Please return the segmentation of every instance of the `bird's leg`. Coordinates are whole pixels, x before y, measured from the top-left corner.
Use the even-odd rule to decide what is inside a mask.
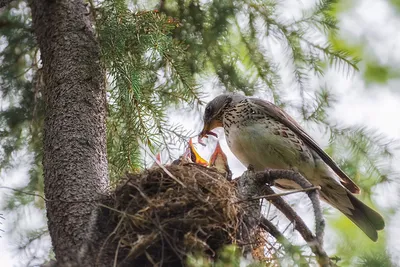
[[[249,164],[247,168],[247,171],[250,172],[254,172],[255,170],[254,166],[251,164]]]
[[[227,176],[225,178],[229,181],[233,180],[232,179],[233,174],[232,173],[230,169],[228,169],[228,170],[225,176]]]

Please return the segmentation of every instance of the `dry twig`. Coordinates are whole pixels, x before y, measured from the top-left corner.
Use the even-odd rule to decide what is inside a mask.
[[[295,228],[309,245],[313,253],[317,256],[317,260],[320,266],[326,267],[331,266],[330,260],[323,248],[323,235],[325,225],[320,204],[318,191],[319,187],[314,186],[297,172],[289,170],[273,170],[271,169],[260,172],[255,172],[250,165],[247,171],[238,180],[247,179],[246,183],[238,182],[238,192],[245,196],[243,199],[253,203],[263,197],[267,198],[294,224]],[[312,203],[314,211],[316,224],[316,235],[314,236],[302,219],[280,196],[302,191],[307,193]],[[281,194],[276,194],[269,185],[273,185],[274,181],[283,178],[293,181],[304,189]],[[287,239],[282,239],[283,235],[270,223],[263,217],[260,220],[260,226],[266,230],[279,241],[281,240],[287,244]],[[254,180],[250,183],[248,181],[248,179]],[[258,205],[259,203],[254,203]],[[286,244],[286,249],[288,248]]]
[[[313,188],[317,189],[319,187],[315,187],[299,173],[294,171],[288,170],[274,170],[270,169],[262,172],[255,173],[255,179],[262,183],[273,184],[275,180],[284,178],[293,181],[303,188],[303,190],[307,190],[306,192],[310,199],[313,206],[315,218],[316,226],[316,236],[318,241],[322,247],[323,242],[323,238],[325,223],[323,216],[319,198],[319,194],[318,190],[314,190],[308,191],[310,189]],[[274,197],[278,194],[271,193]]]
[[[317,256],[317,260],[320,265],[326,267],[330,266],[330,260],[327,254],[323,249],[322,245],[309,229],[305,223],[299,215],[292,209],[288,203],[284,201],[281,197],[277,197],[269,200],[293,223],[296,230],[300,233],[303,238],[309,245],[313,253]],[[272,194],[276,193],[267,185],[265,185],[263,189],[263,194]]]

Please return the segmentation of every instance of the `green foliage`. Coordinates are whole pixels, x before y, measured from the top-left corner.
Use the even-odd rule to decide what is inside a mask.
[[[367,63],[365,72],[364,73],[364,78],[367,82],[372,83],[372,82],[381,83],[385,83],[389,80],[390,76],[390,67],[386,66],[382,66],[375,63],[376,64],[371,63]]]
[[[228,245],[223,248],[218,254],[217,258],[214,260],[204,255],[200,254],[189,255],[187,259],[187,266],[190,267],[235,267],[244,266],[241,264],[242,258],[240,249],[234,245]],[[250,267],[273,266],[275,265],[269,265],[265,263],[253,263],[245,265]]]
[[[351,6],[354,1],[320,0],[311,10],[301,10],[299,17],[289,18],[282,15],[281,1],[234,0],[204,1],[187,0],[163,1],[159,11],[152,11],[155,7],[150,0],[139,7],[133,2],[107,0],[91,9],[100,45],[107,86],[108,111],[107,126],[107,148],[111,179],[115,180],[123,171],[143,168],[143,145],[155,152],[183,141],[189,133],[183,131],[179,125],[171,125],[168,121],[168,109],[185,106],[198,107],[202,95],[198,83],[202,79],[215,79],[219,88],[230,91],[242,91],[248,95],[261,92],[267,93],[280,106],[294,109],[306,121],[320,126],[331,136],[330,145],[327,150],[343,168],[363,189],[363,198],[369,199],[376,184],[392,180],[395,173],[386,165],[391,160],[395,146],[376,132],[360,127],[344,127],[329,120],[329,112],[337,100],[328,88],[312,89],[309,80],[323,75],[329,65],[347,73],[357,68],[358,58],[367,58],[367,51],[363,44],[342,39],[337,33],[337,16]],[[32,35],[31,22],[26,4],[19,0],[0,12],[0,88],[2,95],[2,108],[0,112],[0,170],[15,168],[16,157],[27,151],[31,158],[30,181],[24,191],[43,193],[42,146],[43,104],[41,98],[42,82],[38,49]],[[384,249],[384,240],[369,254],[365,254],[362,249],[355,249],[356,245],[347,240],[338,245],[337,254],[344,259],[340,264],[372,264],[376,260],[388,263],[387,255],[381,253]],[[360,68],[366,81],[372,83],[385,83],[390,79],[398,77],[398,71],[388,66],[378,64],[376,58],[370,57]],[[44,208],[43,200],[24,194],[16,193],[9,203],[8,208],[13,209],[35,201],[37,206]],[[227,247],[215,265],[220,266],[238,266],[239,257],[234,247]],[[350,234],[355,232],[347,219],[341,217],[339,222],[334,224],[339,233],[348,233],[354,242],[364,238]],[[289,89],[300,96],[300,104],[296,105],[286,100],[282,84],[289,85]],[[212,266],[207,258],[198,259],[197,255],[189,258],[191,266]],[[299,256],[303,255],[302,247],[292,246]],[[281,50],[272,49],[271,42]],[[349,248],[341,247],[345,244],[351,244]],[[359,256],[359,261],[355,261],[355,255]]]
[[[345,69],[356,68],[358,59],[353,57],[345,50],[336,48],[328,43],[316,42],[315,33],[323,34],[336,31],[336,19],[331,14],[331,10],[336,2],[332,0],[319,1],[313,10],[304,11],[303,16],[299,19],[286,20],[281,17],[278,11],[278,1],[213,1],[207,4],[201,4],[196,1],[167,2],[162,11],[185,22],[177,31],[175,36],[189,44],[188,52],[190,56],[188,59],[193,73],[203,73],[205,69],[216,74],[221,85],[230,91],[242,91],[249,95],[261,90],[271,92],[276,102],[280,102],[280,83],[282,79],[279,73],[279,60],[273,57],[268,48],[268,42],[278,42],[285,50],[288,62],[283,63],[291,66],[293,75],[284,79],[292,79],[303,94],[308,79],[313,72],[319,75],[323,74],[325,60],[331,64]]]
[[[361,266],[366,267],[364,266],[373,267],[391,267],[393,266],[390,260],[390,256],[388,254],[382,253],[379,250],[378,252],[366,253],[364,251],[364,253],[356,264],[356,266],[362,267]]]
[[[38,51],[31,28],[30,13],[25,2],[15,1],[0,13],[0,61],[0,86],[2,106],[0,112],[0,170],[8,170],[18,166],[21,162],[16,159],[24,155],[24,160],[31,159],[24,164],[31,165],[29,185],[23,190],[32,192],[39,190],[42,194],[43,180],[41,169],[41,162],[42,154],[41,145],[43,117],[43,106],[41,100],[41,73],[38,69]],[[32,202],[34,197],[18,193],[14,199],[10,199],[9,209]],[[35,203],[43,207],[43,203],[39,201]],[[31,153],[31,158],[25,155]]]
[[[26,139],[29,135],[25,130],[29,124],[33,117],[31,112],[35,103],[31,80],[28,73],[31,67],[35,50],[35,45],[28,21],[22,12],[16,12],[16,8],[11,7],[1,12],[0,17],[0,43],[2,47],[0,54],[1,63],[0,68],[0,86],[2,102],[8,103],[0,111],[1,142],[0,163],[0,170],[12,164],[12,156],[19,150],[23,149],[24,145],[27,145]]]
[[[386,247],[386,241],[382,235],[376,244],[370,240],[362,233],[358,231],[354,231],[354,225],[346,218],[342,217],[338,217],[335,219],[329,217],[329,222],[337,231],[338,235],[336,237],[337,241],[336,254],[341,259],[337,262],[339,266],[366,266],[370,267],[377,266],[392,266],[390,262],[390,257],[387,252]]]
[[[108,91],[108,150],[110,170],[116,176],[120,175],[122,171],[135,169],[141,167],[139,144],[146,145],[153,149],[158,149],[169,139],[171,134],[179,134],[179,127],[171,127],[166,119],[166,108],[171,105],[177,105],[184,102],[190,104],[199,102],[199,93],[193,77],[187,67],[186,61],[187,55],[185,45],[172,37],[173,30],[180,26],[180,22],[172,18],[154,11],[135,12],[130,11],[124,1],[104,1],[101,7],[99,18],[96,24],[101,46],[103,63],[106,69],[110,87]]]
[[[359,66],[362,72],[364,80],[368,85],[381,84],[386,84],[391,79],[400,79],[400,69],[396,67],[380,63],[378,57],[372,49],[368,47],[369,45],[368,41],[363,40],[345,39],[339,35],[335,34],[329,34],[329,42],[337,49],[344,50],[350,52],[352,55],[363,59]],[[332,15],[337,16],[355,7],[355,1],[347,0],[349,1],[339,1],[332,10]],[[400,5],[400,1],[396,0],[391,0],[392,5],[398,8]]]
[[[395,7],[397,11],[400,11],[400,0],[390,0],[390,3]]]
[[[379,62],[375,55],[368,49],[365,44],[353,44],[341,39],[337,36],[331,35],[330,40],[333,46],[339,49],[343,49],[351,52],[351,54],[355,55],[360,58],[363,58],[360,68],[362,72],[364,80],[367,84],[385,84],[391,79],[400,79],[400,69],[393,66],[385,65]]]
[[[341,167],[359,185],[366,196],[370,196],[372,188],[376,185],[383,182],[393,181],[397,174],[390,167],[391,161],[398,147],[395,141],[387,138],[373,130],[362,127],[340,127],[327,123],[326,126],[331,134],[331,144],[328,153],[334,156]],[[334,145],[336,144],[342,144],[342,146]]]
[[[400,77],[400,69],[392,66],[384,65],[381,64],[377,62],[375,62],[371,60],[372,61],[366,61],[365,64],[365,69],[363,74],[364,78],[365,81],[370,84],[385,84],[391,79],[399,79]]]
[[[241,266],[254,267],[291,266],[309,266],[315,259],[314,257],[304,256],[305,252],[298,246],[291,246],[290,255],[283,254],[280,249],[278,244],[274,243],[271,247],[268,254],[263,261],[253,259],[253,260],[244,259],[241,251],[236,245],[227,245],[221,250],[216,252],[216,256],[213,258],[200,253],[195,253],[188,256],[187,261],[187,267],[237,267]]]

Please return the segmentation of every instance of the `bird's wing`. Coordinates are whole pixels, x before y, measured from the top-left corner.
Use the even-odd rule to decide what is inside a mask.
[[[341,184],[351,192],[351,193],[358,194],[360,191],[359,187],[347,176],[327,153],[322,149],[319,146],[302,128],[299,124],[284,111],[275,105],[269,102],[256,98],[249,98],[249,101],[258,109],[263,111],[267,115],[275,119],[280,122],[286,126],[301,138],[301,140],[317,153],[326,164],[339,176]]]

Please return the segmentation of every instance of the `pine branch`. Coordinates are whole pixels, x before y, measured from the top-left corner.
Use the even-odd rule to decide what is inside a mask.
[[[328,45],[324,47],[317,44],[311,42],[307,39],[303,37],[301,37],[302,40],[310,46],[322,52],[328,59],[330,64],[335,66],[336,68],[340,63],[344,63],[344,66],[348,66],[352,68],[357,71],[359,70],[357,66],[357,65],[360,60],[357,58],[351,58],[351,56],[349,52],[344,50],[336,50],[338,51],[333,50],[333,46],[332,45]]]
[[[394,140],[389,139],[373,130],[362,127],[341,127],[337,125],[333,125],[328,122],[324,121],[324,124],[331,133],[330,142],[333,143],[333,142],[343,144],[342,150],[345,146],[351,154],[349,158],[348,163],[352,166],[356,165],[357,169],[364,169],[370,175],[376,175],[377,177],[374,183],[375,184],[379,182],[390,180],[392,175],[394,180],[394,178],[397,173],[390,170],[391,161],[396,153],[395,151],[399,149],[398,143]]]
[[[235,23],[240,35],[241,40],[245,45],[248,54],[257,71],[258,75],[266,84],[273,93],[275,100],[280,99],[276,92],[276,86],[279,79],[276,73],[276,67],[272,65],[270,59],[265,57],[260,48],[251,38],[244,33],[240,26],[237,18],[235,18]],[[256,39],[255,37],[252,38]]]

